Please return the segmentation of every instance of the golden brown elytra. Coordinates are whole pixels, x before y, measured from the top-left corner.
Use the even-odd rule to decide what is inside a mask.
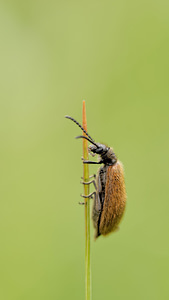
[[[89,184],[93,183],[96,189],[96,191],[87,196],[82,195],[82,197],[93,198],[94,195],[94,202],[92,214],[93,224],[96,231],[95,234],[95,238],[101,235],[106,235],[117,230],[125,209],[126,201],[126,192],[125,187],[123,167],[121,162],[117,159],[115,154],[112,148],[108,147],[104,144],[96,143],[95,142],[78,122],[70,116],[65,116],[74,122],[84,131],[87,136],[79,136],[76,138],[84,138],[89,141],[92,145],[89,146],[89,151],[100,156],[100,160],[97,162],[91,161],[87,161],[83,160],[83,163],[92,164],[103,164],[103,166],[99,168],[96,178],[96,182],[93,180],[87,183],[83,181],[83,184]]]

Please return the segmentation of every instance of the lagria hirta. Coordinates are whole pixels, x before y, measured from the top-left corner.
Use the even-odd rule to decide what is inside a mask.
[[[117,158],[112,148],[100,143],[96,143],[80,124],[76,120],[69,116],[66,116],[66,118],[70,119],[80,127],[86,135],[78,136],[75,138],[83,138],[87,140],[92,144],[89,147],[89,152],[94,155],[96,154],[99,155],[100,159],[98,162],[93,161],[83,160],[83,163],[88,164],[102,164],[102,166],[98,169],[97,176],[94,175],[95,179],[88,182],[81,182],[84,184],[89,184],[93,183],[96,190],[92,193],[87,196],[81,195],[82,197],[87,198],[94,198],[94,201],[92,215],[93,224],[95,229],[95,239],[101,235],[106,235],[117,230],[125,209],[126,203],[126,193],[124,177],[123,166],[121,162]]]

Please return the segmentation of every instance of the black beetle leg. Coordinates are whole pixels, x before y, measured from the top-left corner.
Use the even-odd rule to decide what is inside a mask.
[[[93,192],[91,193],[90,194],[86,196],[87,195],[81,195],[83,194],[79,195],[82,196],[80,197],[92,199],[94,194],[94,197],[96,197],[96,192]],[[87,203],[84,202],[79,202],[79,204],[83,205]]]
[[[94,175],[90,175],[89,178],[89,179],[92,178],[96,178],[96,174],[92,174]],[[82,177],[80,178],[84,180],[84,178]]]
[[[82,181],[84,182],[79,182],[85,185],[89,185],[89,184],[93,183],[93,184],[96,190],[96,184],[95,180],[91,180],[93,181],[86,182]]]
[[[92,174],[94,175],[89,176],[89,180],[91,178],[96,178],[96,174]]]
[[[97,193],[95,192],[93,192],[88,195],[81,195],[83,194],[79,195],[84,198],[90,198],[88,199],[93,198],[92,196]]]
[[[102,160],[98,162],[86,160],[82,159],[84,164],[102,164],[104,162]]]

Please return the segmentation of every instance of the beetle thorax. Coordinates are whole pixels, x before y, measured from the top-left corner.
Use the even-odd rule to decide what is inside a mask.
[[[105,164],[112,165],[116,163],[117,161],[116,155],[115,154],[112,148],[107,148],[107,152],[102,152],[104,153],[100,154],[101,158],[104,162]]]

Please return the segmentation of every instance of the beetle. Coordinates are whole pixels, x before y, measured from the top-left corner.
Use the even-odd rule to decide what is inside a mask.
[[[92,215],[93,224],[95,229],[95,238],[97,238],[101,235],[105,236],[110,233],[118,230],[118,226],[121,220],[125,210],[126,202],[126,193],[124,177],[123,165],[117,158],[112,148],[111,148],[104,144],[96,143],[81,125],[73,118],[69,116],[64,116],[77,124],[86,135],[77,136],[76,138],[83,138],[90,142],[89,148],[89,152],[94,155],[99,155],[100,159],[98,162],[83,159],[83,164],[104,164],[98,169],[97,176],[94,175],[95,179],[88,182],[81,182],[84,184],[89,184],[93,183],[95,187],[96,191],[95,191],[87,196],[81,195],[82,197],[87,198],[94,198],[94,202],[93,206]]]

